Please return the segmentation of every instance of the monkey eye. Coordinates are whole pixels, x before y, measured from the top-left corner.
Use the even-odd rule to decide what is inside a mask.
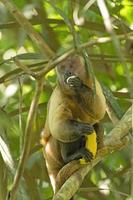
[[[68,72],[69,76],[73,75],[72,74],[72,72]]]
[[[74,74],[70,71],[67,71],[66,73],[66,77],[72,76]]]
[[[66,82],[69,77],[73,75],[74,74],[70,71],[66,71],[64,74],[64,81]]]

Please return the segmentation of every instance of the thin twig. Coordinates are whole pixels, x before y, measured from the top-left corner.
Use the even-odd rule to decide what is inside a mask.
[[[131,187],[130,192],[131,190],[130,194],[131,192],[131,197],[133,197],[133,174],[131,171],[130,175],[131,173]],[[133,137],[133,102],[132,100],[132,120],[131,124],[132,122],[132,127],[131,131]],[[132,136],[131,141],[131,150],[133,153],[133,138]],[[133,170],[133,155],[132,153],[131,162],[131,167]]]
[[[43,79],[39,79],[37,82],[37,84],[35,94],[32,101],[29,112],[28,116],[27,121],[25,132],[25,135],[23,149],[18,166],[15,176],[12,188],[10,194],[10,200],[15,200],[16,195],[20,180],[23,174],[24,170],[25,164],[29,155],[31,146],[32,132],[35,120],[38,104],[39,98],[42,90],[43,84]]]
[[[85,19],[84,23],[82,23],[78,24],[76,20],[75,23],[75,25],[85,29],[88,29],[96,31],[105,32],[105,28],[103,24],[102,23],[98,23],[86,20]],[[20,28],[20,24],[16,21],[10,21],[6,23],[0,23],[0,29],[7,29]],[[52,24],[56,26],[57,25],[64,26],[65,24],[64,20],[60,19],[48,18],[46,18],[47,23]],[[32,19],[28,20],[32,25],[44,24],[44,19],[37,16],[34,16]],[[118,23],[117,26],[115,29],[116,33],[118,34],[122,34],[124,32],[120,25]],[[124,24],[124,28],[126,32],[128,32],[131,30],[128,28],[129,27]]]
[[[19,114],[19,109],[15,109],[17,110],[14,110],[8,113],[9,117],[13,117]],[[39,105],[38,103],[38,108],[42,108],[43,106],[43,109],[47,107],[47,103],[40,103]],[[27,107],[22,107],[22,113],[27,112],[28,112],[29,108],[29,106],[25,106]]]
[[[87,188],[81,188],[80,187],[79,192],[88,192],[86,193],[90,192],[101,191],[109,191],[117,193],[123,196],[129,197],[129,194],[119,191],[115,190],[111,188],[102,188],[94,187],[91,187]]]
[[[23,98],[23,92],[21,79],[19,76],[18,80],[19,88],[19,117],[18,115],[19,119],[19,123],[20,137],[20,153],[22,151],[23,141],[24,137],[22,125],[22,112]]]
[[[41,71],[37,73],[38,76],[43,75],[44,75],[52,69],[63,61],[68,57],[73,54],[77,51],[80,51],[86,48],[91,47],[95,45],[101,44],[109,42],[111,42],[112,38],[110,37],[102,37],[100,38],[99,38],[95,40],[90,41],[82,44],[78,46],[77,50],[73,49],[68,50],[67,52],[62,55],[51,62],[51,66],[50,64],[49,66],[44,68],[45,69],[39,70]],[[119,35],[118,38],[121,39],[125,37],[125,35]],[[129,33],[128,32],[128,36],[133,34],[131,33],[133,32]]]
[[[31,71],[28,67],[19,61],[19,58],[18,60],[16,56],[13,60],[14,60],[14,63],[26,73],[34,77],[36,76],[36,73]]]
[[[56,58],[52,61],[50,66],[48,67],[46,67],[39,71],[39,69],[36,69],[33,71],[37,72],[38,76],[42,74],[43,75],[44,73],[44,75],[52,69],[57,65],[61,63],[62,61],[75,52],[75,50],[73,49],[69,49],[71,50],[67,50],[64,54],[66,54],[62,56],[62,55]],[[80,45],[79,46],[77,50],[79,49],[79,51],[86,48],[91,47],[95,45],[98,45],[99,44],[111,42],[111,38],[109,37],[102,37],[100,38],[99,38],[95,40],[84,43]],[[22,73],[21,69],[16,69],[12,71],[1,77],[0,78],[0,83],[2,83],[6,81],[8,81],[8,79],[10,76],[14,76],[15,74],[17,77],[17,74],[21,75]],[[37,63],[26,66],[29,68],[29,67],[31,68],[37,66],[44,65],[42,64],[47,64],[47,61],[44,61]],[[124,39],[125,37],[125,35],[119,35],[118,38],[120,39]],[[132,35],[132,32],[131,32],[126,35],[130,36]],[[117,57],[117,62],[119,61]],[[126,57],[125,59],[127,59]],[[1,62],[0,64],[1,66]],[[35,74],[36,76],[36,73]]]
[[[116,34],[113,27],[111,20],[111,18],[108,11],[105,1],[106,0],[97,0],[97,3],[100,11],[103,18],[105,27],[107,31],[110,35],[114,45],[116,52],[119,57],[121,62],[123,65],[125,72],[126,77],[128,82],[129,89],[131,93],[131,98],[133,95],[133,82],[129,72],[128,67],[123,54],[123,51],[122,51],[119,39]]]

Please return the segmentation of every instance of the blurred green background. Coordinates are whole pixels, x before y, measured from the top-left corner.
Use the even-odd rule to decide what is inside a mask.
[[[0,1],[0,153],[0,200],[5,200],[7,191],[11,188],[15,172],[21,153],[24,137],[24,132],[28,113],[35,89],[35,79],[24,72],[14,63],[12,57],[16,56],[24,64],[34,71],[39,71],[45,67],[44,63],[48,60],[47,55],[42,55],[39,51],[36,45],[19,25],[3,4]],[[95,40],[102,37],[109,37],[110,35],[104,25],[104,21],[96,1],[81,0],[66,0],[62,1],[56,0],[52,1],[38,0],[20,0],[22,1],[13,0],[14,3],[32,24],[34,28],[44,39],[50,48],[54,51],[56,56],[62,55],[70,49],[74,48],[73,35],[71,28],[75,29],[81,44],[87,42]],[[103,43],[94,45],[86,49],[95,73],[100,82],[112,91],[114,100],[117,102],[116,111],[124,113],[132,103],[133,96],[131,79],[133,81],[133,34],[129,36],[127,34],[133,32],[133,4],[132,0],[107,0],[106,4],[111,18],[111,22],[116,36],[123,35],[120,41],[121,55],[127,65],[123,64],[121,58],[115,48],[113,42]],[[95,200],[132,200],[133,188],[132,178],[133,174],[132,161],[132,149],[130,144],[126,149],[114,153],[107,157],[90,172],[86,178],[84,185],[87,186],[105,188],[105,190],[99,190],[95,192],[84,192],[80,191],[76,194],[75,199],[80,200],[88,199]],[[33,135],[30,155],[26,164],[24,173],[19,188],[17,200],[46,200],[51,199],[53,194],[51,185],[50,185],[42,152],[42,148],[40,145],[40,134],[45,122],[46,114],[46,106],[52,92],[56,84],[56,75],[53,69],[44,76],[44,87],[40,97],[36,120],[33,129]],[[107,115],[104,120],[105,136],[114,126]],[[91,6],[87,7],[92,2]]]

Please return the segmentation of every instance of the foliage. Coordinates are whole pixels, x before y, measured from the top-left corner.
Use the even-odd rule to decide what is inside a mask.
[[[34,0],[27,1],[23,0],[19,1],[15,0],[13,2],[26,17],[33,26],[35,31],[40,34],[45,42],[54,54],[53,62],[72,49],[79,48],[82,44],[92,41],[93,45],[86,47],[84,53],[87,53],[89,58],[89,65],[93,66],[93,71],[103,85],[112,90],[111,101],[111,105],[115,113],[124,113],[131,104],[133,96],[133,85],[132,81],[133,77],[133,36],[132,32],[133,26],[133,2],[130,0],[111,1],[107,0],[106,4],[109,13],[112,30],[106,26],[104,17],[101,13],[98,1],[84,0],[80,1],[76,0],[60,1],[56,0],[52,1]],[[23,146],[25,138],[25,131],[27,122],[28,112],[33,98],[36,86],[36,77],[32,76],[32,72],[37,73],[45,69],[50,58],[39,50],[38,44],[34,42],[30,36],[23,27],[23,24],[19,24],[10,12],[8,11],[6,6],[0,2],[0,14],[1,18],[0,27],[0,150],[1,154],[0,159],[0,200],[5,200],[7,191],[11,189],[18,162],[21,156]],[[54,70],[50,70],[43,78],[43,90],[40,95],[38,108],[36,114],[36,119],[32,127],[32,136],[30,146],[30,154],[26,162],[23,176],[19,185],[18,196],[18,200],[39,200],[52,198],[53,193],[47,173],[44,159],[42,155],[42,148],[40,144],[40,134],[45,122],[46,114],[46,107],[52,91],[56,84],[56,75]],[[92,192],[78,192],[76,199],[98,199],[119,200],[123,199],[130,200],[133,193],[132,184],[132,164],[131,160],[132,148],[130,144],[126,149],[122,150],[107,157],[103,162],[99,164],[91,171],[82,186],[87,187],[105,188],[107,190],[99,190]],[[114,127],[107,115],[104,120],[105,136]],[[112,38],[107,42],[102,41],[97,43],[100,38]]]

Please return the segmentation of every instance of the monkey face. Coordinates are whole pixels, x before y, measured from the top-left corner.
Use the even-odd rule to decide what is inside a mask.
[[[69,90],[70,87],[74,87],[74,85],[80,85],[82,81],[83,82],[87,78],[87,74],[84,66],[84,60],[81,56],[77,55],[73,56],[71,56],[66,59],[61,65],[57,67],[57,74],[60,85],[64,87]]]

